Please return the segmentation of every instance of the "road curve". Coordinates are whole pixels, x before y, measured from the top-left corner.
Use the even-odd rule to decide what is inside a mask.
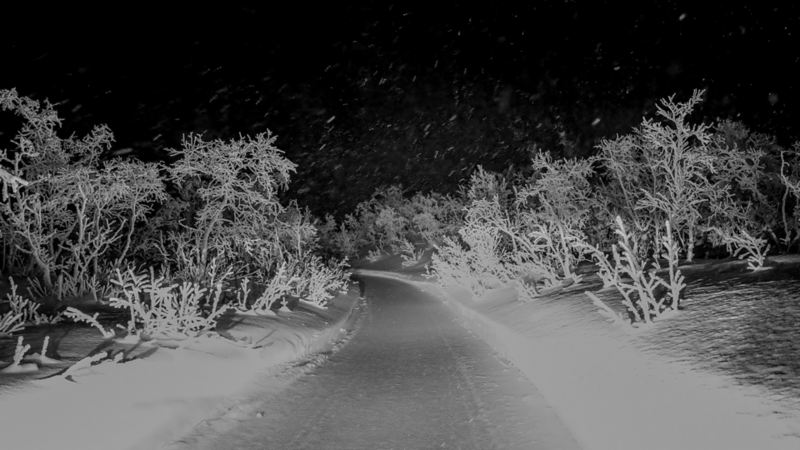
[[[259,414],[240,419],[235,425],[216,435],[205,434],[192,440],[194,449],[348,449],[555,449],[562,450],[579,449],[578,445],[532,384],[516,369],[498,359],[487,345],[460,325],[450,310],[439,301],[409,285],[393,280],[366,278],[367,307],[360,327],[350,341],[323,364],[303,374],[282,389],[260,399]]]

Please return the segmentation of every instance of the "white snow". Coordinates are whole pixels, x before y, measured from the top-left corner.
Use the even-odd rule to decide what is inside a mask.
[[[459,313],[466,325],[522,370],[541,391],[583,447],[588,450],[675,450],[800,449],[800,413],[786,409],[757,388],[738,385],[726,377],[705,372],[691,366],[641,351],[633,344],[636,338],[596,318],[581,321],[575,326],[574,312],[551,304],[544,311],[534,301],[527,304],[498,298],[474,301],[468,307],[461,292],[446,292],[432,283],[415,281],[404,275],[362,271],[365,275],[389,277],[413,283],[422,290],[443,299]]]
[[[152,354],[145,348],[138,348],[136,354],[146,353],[143,358],[115,358],[110,354],[98,364],[71,370],[69,378],[59,375],[39,380],[16,381],[6,374],[0,377],[0,448],[9,450],[76,449],[87,450],[134,449],[149,450],[160,447],[183,436],[202,420],[223,414],[246,396],[254,394],[249,391],[275,367],[324,348],[342,334],[341,330],[357,302],[357,290],[337,298],[326,316],[305,311],[274,317],[238,317],[234,326],[226,331],[233,340],[205,337],[176,342],[177,350],[158,346]]]

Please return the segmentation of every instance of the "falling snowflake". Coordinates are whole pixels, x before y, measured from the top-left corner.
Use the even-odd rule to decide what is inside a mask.
[[[773,92],[770,92],[768,98],[769,103],[773,106],[774,106],[778,103],[779,99],[778,94]]]

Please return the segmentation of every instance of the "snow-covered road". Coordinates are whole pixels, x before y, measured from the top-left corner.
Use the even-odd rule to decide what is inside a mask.
[[[405,283],[384,279],[366,278],[366,289],[369,306],[358,330],[349,342],[320,366],[305,372],[278,391],[265,394],[259,400],[258,413],[239,418],[214,432],[211,426],[200,427],[183,441],[187,448],[230,449],[419,449],[442,448],[485,449],[577,449],[578,445],[533,385],[515,368],[498,359],[488,345],[465,330],[441,302]]]

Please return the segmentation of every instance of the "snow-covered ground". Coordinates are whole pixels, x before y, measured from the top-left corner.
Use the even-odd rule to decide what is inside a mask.
[[[34,371],[21,374],[0,373],[0,449],[154,449],[179,438],[204,419],[223,414],[246,398],[255,381],[284,364],[310,353],[322,351],[344,335],[359,306],[358,289],[351,289],[347,294],[339,295],[325,311],[308,306],[272,317],[228,315],[220,325],[227,338],[205,337],[179,342],[162,342],[158,345],[105,341],[95,329],[60,326],[27,330],[22,334],[32,345],[30,353],[38,352],[45,334],[50,336],[48,355],[58,359],[50,366],[38,364]],[[96,364],[64,373],[66,369],[80,359],[107,351],[108,357]],[[0,341],[0,369],[11,361],[15,341]]]
[[[601,287],[593,277],[560,293],[525,303],[517,301],[512,288],[496,289],[478,300],[458,289],[444,290],[416,275],[383,272],[383,276],[404,279],[426,291],[437,294],[460,314],[466,325],[514,363],[538,386],[584,448],[613,450],[640,449],[800,449],[800,385],[796,370],[800,355],[800,265],[796,258],[773,259],[770,269],[756,274],[746,273],[740,263],[711,263],[683,268],[689,281],[685,310],[647,330],[632,332],[605,321],[583,292]],[[599,294],[613,304],[613,290]],[[368,272],[379,277],[381,272]]]
[[[585,449],[800,449],[800,325],[800,260],[774,259],[769,270],[750,274],[734,263],[708,263],[683,268],[689,282],[684,311],[646,330],[632,333],[605,321],[582,291],[601,288],[594,277],[561,292],[525,303],[517,301],[512,288],[498,289],[478,300],[459,290],[444,290],[415,273],[420,267],[403,267],[398,257],[380,260],[373,268],[396,271],[371,273],[399,278],[439,296],[457,311],[467,326],[517,366],[535,383]],[[327,311],[300,309],[274,317],[228,316],[221,325],[228,340],[203,338],[185,342],[163,343],[159,346],[106,341],[94,329],[79,327],[30,328],[23,334],[32,347],[29,354],[39,351],[45,334],[51,337],[49,355],[62,361],[50,367],[40,362],[33,373],[0,374],[0,448],[151,449],[178,439],[202,420],[228,413],[244,404],[258,380],[279,365],[323,348],[340,337],[358,304],[356,288],[337,298]],[[74,371],[67,377],[61,372],[80,359],[104,351],[109,355],[102,363]],[[0,341],[0,360],[10,361],[15,341]],[[597,294],[615,306],[613,290]]]

